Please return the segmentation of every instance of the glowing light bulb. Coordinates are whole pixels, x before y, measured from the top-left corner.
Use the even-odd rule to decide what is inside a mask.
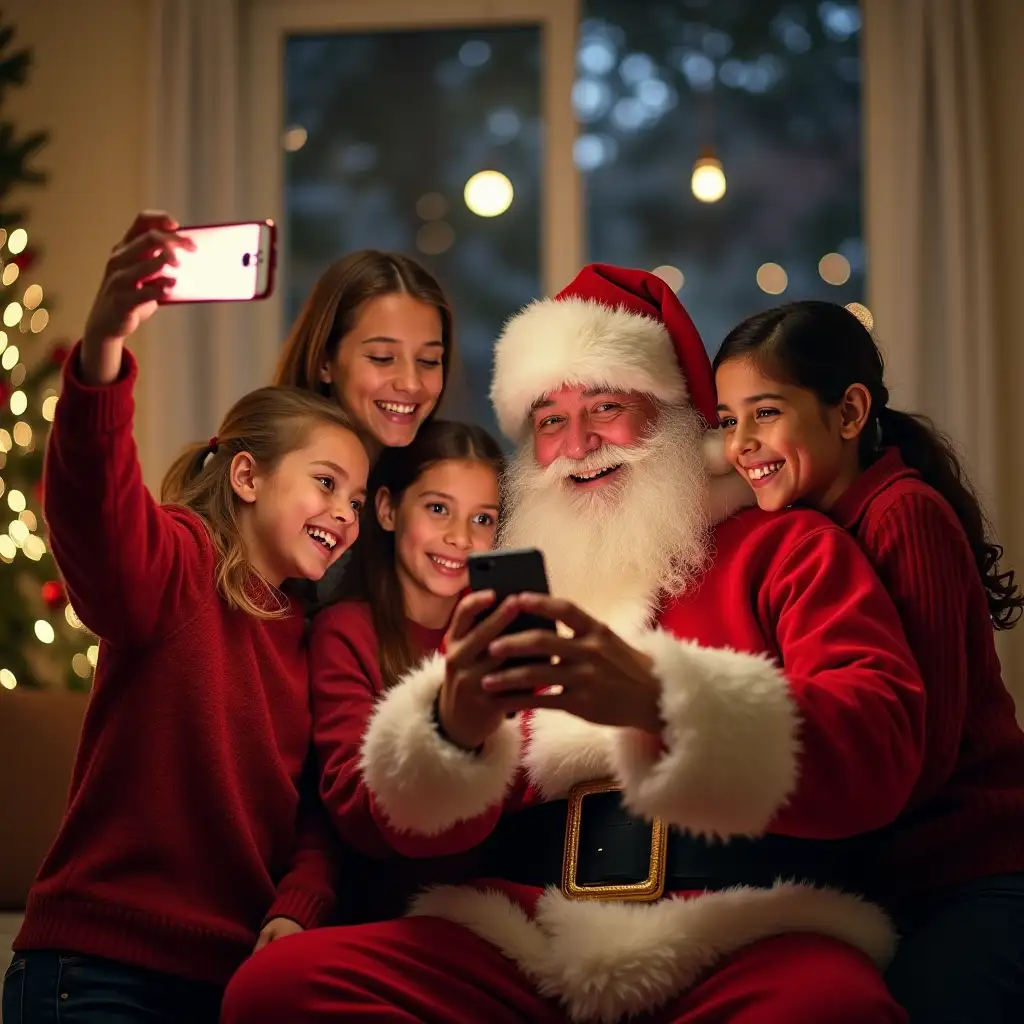
[[[501,172],[493,170],[484,170],[475,174],[467,181],[464,191],[464,200],[470,211],[481,217],[493,217],[503,214],[510,206],[514,197],[514,191],[511,181]]]
[[[712,154],[708,153],[701,156],[694,164],[691,180],[691,188],[694,196],[700,201],[706,203],[713,203],[722,199],[726,192],[727,185],[724,171],[720,160]]]

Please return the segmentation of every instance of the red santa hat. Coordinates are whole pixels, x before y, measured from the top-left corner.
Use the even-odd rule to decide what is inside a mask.
[[[646,393],[667,404],[691,404],[710,425],[716,422],[716,391],[711,363],[694,323],[671,288],[661,278],[645,271],[594,263],[582,269],[575,279],[553,298],[534,301],[507,322],[495,346],[494,369],[490,395],[501,431],[513,441],[521,439],[535,403],[548,393],[568,384]]]

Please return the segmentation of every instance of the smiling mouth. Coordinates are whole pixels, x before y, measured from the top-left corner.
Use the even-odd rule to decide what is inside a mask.
[[[438,567],[448,573],[460,573],[464,571],[466,566],[465,561],[456,560],[432,554],[428,554],[428,558]]]
[[[311,538],[328,552],[332,552],[340,540],[338,536],[328,531],[318,527],[306,526],[306,532]]]
[[[391,418],[410,419],[414,416],[419,406],[413,403],[403,403],[387,401],[374,401],[375,406]]]
[[[570,474],[568,478],[575,483],[581,485],[590,483],[607,477],[613,474],[623,467],[621,463],[613,466],[591,471],[587,473],[577,474]]]
[[[750,482],[757,483],[767,480],[775,475],[782,467],[785,464],[785,460],[763,464],[746,470],[745,471]]]

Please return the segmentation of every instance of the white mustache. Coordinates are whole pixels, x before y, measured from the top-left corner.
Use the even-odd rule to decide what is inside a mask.
[[[539,482],[546,485],[556,481],[562,481],[571,476],[584,475],[622,465],[627,466],[638,464],[646,460],[650,454],[652,445],[648,438],[630,448],[607,443],[580,459],[575,459],[565,456],[559,456],[539,473]]]

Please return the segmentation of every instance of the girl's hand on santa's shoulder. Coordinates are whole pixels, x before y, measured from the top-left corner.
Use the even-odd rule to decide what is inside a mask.
[[[522,594],[513,599],[516,610],[564,624],[572,631],[572,636],[561,636],[552,630],[539,629],[493,639],[487,653],[499,662],[511,658],[537,659],[531,664],[507,668],[498,667],[482,677],[482,689],[495,695],[522,693],[514,710],[545,708],[563,710],[596,724],[636,728],[658,735],[662,728],[659,708],[660,688],[650,657],[633,648],[610,629],[568,601],[540,594]]]
[[[292,935],[299,934],[305,930],[302,925],[289,918],[283,917],[276,917],[267,922],[261,931],[253,951],[255,954],[270,943]]]

